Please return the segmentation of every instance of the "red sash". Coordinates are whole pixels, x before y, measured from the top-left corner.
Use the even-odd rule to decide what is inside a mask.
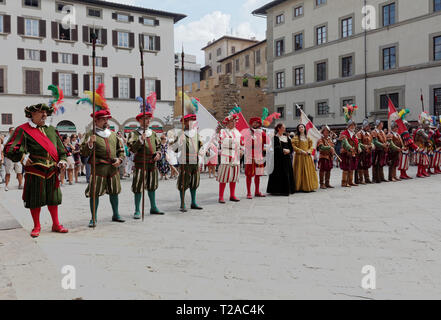
[[[39,145],[45,149],[54,160],[54,161],[58,163],[59,159],[58,152],[52,141],[44,134],[37,128],[35,128],[31,127],[29,123],[24,124],[19,127],[21,128],[35,140]]]

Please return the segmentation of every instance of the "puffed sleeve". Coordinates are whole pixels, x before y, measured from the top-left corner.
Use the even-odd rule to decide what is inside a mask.
[[[28,152],[27,151],[26,144],[26,140],[25,133],[23,129],[19,127],[13,133],[6,144],[4,152],[5,156],[14,162],[18,162],[22,160]]]
[[[298,136],[295,136],[292,140],[292,146],[293,148],[296,153],[302,153],[303,150],[300,147],[300,140]]]
[[[143,145],[139,138],[139,135],[134,132],[136,131],[131,131],[127,143],[127,145],[129,149],[132,153],[136,153],[141,149]]]
[[[81,144],[81,152],[80,152],[83,157],[88,157],[92,155],[92,149],[89,147],[88,142],[90,138],[91,134],[91,132],[87,132]]]

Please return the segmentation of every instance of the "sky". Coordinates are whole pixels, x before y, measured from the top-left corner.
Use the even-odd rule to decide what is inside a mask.
[[[196,55],[198,64],[204,65],[204,53],[200,49],[206,45],[210,40],[217,39],[225,34],[248,38],[254,37],[258,40],[264,40],[266,29],[266,18],[252,16],[251,12],[272,0],[164,0],[111,0],[111,2],[116,2],[154,9],[184,14],[188,17],[175,24],[175,52],[180,52],[183,44],[185,53]]]

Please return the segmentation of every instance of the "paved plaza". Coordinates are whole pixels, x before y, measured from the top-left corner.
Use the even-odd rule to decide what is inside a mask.
[[[160,182],[157,198],[159,208],[167,213],[163,216],[147,216],[144,222],[133,220],[133,197],[130,189],[131,179],[122,180],[123,191],[120,197],[120,212],[127,220],[125,224],[112,223],[110,204],[107,196],[101,199],[98,212],[98,226],[94,230],[87,227],[90,218],[88,201],[84,196],[85,185],[84,176],[79,184],[63,187],[63,204],[60,208],[61,221],[70,231],[66,235],[50,233],[51,221],[46,208],[42,210],[42,234],[37,240],[30,238],[29,233],[32,228],[32,219],[22,205],[21,190],[17,190],[16,179],[12,180],[10,192],[0,188],[0,299],[281,299],[370,299],[441,298],[441,226],[440,197],[441,175],[429,178],[344,189],[339,186],[340,170],[334,170],[333,182],[337,189],[307,193],[300,193],[287,197],[271,197],[249,200],[245,198],[245,178],[241,176],[238,191],[241,201],[237,203],[217,204],[218,182],[203,174],[198,195],[199,204],[204,207],[203,211],[190,210],[186,213],[178,212],[179,198],[175,180]],[[66,265],[72,265],[76,271],[76,290],[65,290],[60,286],[64,275],[60,271]],[[364,265],[374,266],[376,273],[376,289],[365,290],[361,286]],[[267,176],[261,184],[266,189]],[[187,205],[191,199],[187,191]],[[415,177],[415,168],[409,171]]]

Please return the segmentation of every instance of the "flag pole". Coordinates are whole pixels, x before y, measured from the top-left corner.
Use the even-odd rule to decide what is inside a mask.
[[[146,114],[145,81],[144,66],[143,47],[143,43],[141,42],[139,48],[140,46],[141,67],[142,75],[141,94],[143,106],[143,116],[142,120],[143,128],[143,135],[145,134],[146,130],[146,125],[145,118]],[[146,164],[145,166],[146,159],[145,140],[143,146],[143,157],[142,180],[142,221],[144,221],[145,213],[145,178]]]
[[[92,111],[93,117],[93,135],[97,134],[96,133],[96,126],[95,103],[96,105],[95,97],[96,83],[95,85],[96,69],[95,71],[96,63],[96,42],[97,36],[96,31],[94,25],[93,30],[91,35],[92,39],[92,46],[93,50],[92,55],[92,68],[93,66],[92,78],[93,82],[92,87],[92,99],[93,113]],[[96,144],[95,141],[93,146],[92,165],[92,197],[93,203],[92,208],[93,206],[92,212],[93,228],[97,227],[96,226]]]
[[[184,62],[185,55],[184,52],[184,48],[182,44],[181,63],[181,74],[182,78],[181,89],[181,97],[182,127],[182,134],[185,139],[185,132],[184,134],[185,129],[184,118],[184,67],[185,69]],[[184,205],[185,207],[185,201],[184,197],[185,193],[185,185],[184,187],[185,181],[184,166],[183,161],[187,160],[186,159],[182,160],[182,155],[186,155],[186,141],[183,142],[185,142],[183,148],[185,148],[185,151],[181,150],[181,167],[180,165],[181,173],[181,180],[182,178],[181,185],[181,211],[185,213]]]

